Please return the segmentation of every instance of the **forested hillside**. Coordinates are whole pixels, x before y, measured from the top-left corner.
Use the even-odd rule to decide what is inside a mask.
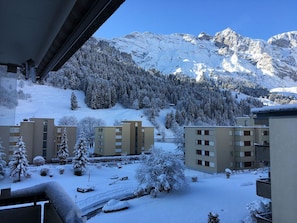
[[[222,89],[209,80],[201,80],[197,83],[194,79],[181,75],[164,75],[156,70],[150,70],[146,71],[141,68],[134,62],[129,54],[120,52],[115,48],[109,46],[108,42],[97,40],[92,38],[57,72],[51,72],[46,79],[47,84],[62,88],[67,88],[84,91],[85,95],[85,102],[90,108],[95,109],[109,108],[113,106],[117,103],[121,103],[124,107],[138,109],[146,108],[146,114],[153,120],[160,109],[170,106],[175,106],[176,110],[175,114],[167,114],[166,127],[169,128],[176,123],[180,125],[197,124],[207,124],[230,125],[234,124],[235,117],[249,114],[251,107],[259,107],[263,104],[255,99],[248,97],[239,100],[232,96],[231,91]]]

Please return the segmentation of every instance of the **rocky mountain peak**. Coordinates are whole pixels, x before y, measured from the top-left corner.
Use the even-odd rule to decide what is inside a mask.
[[[293,32],[288,32],[276,35],[268,39],[268,44],[269,44],[284,48],[289,48],[296,47],[297,45],[297,31],[291,31]]]

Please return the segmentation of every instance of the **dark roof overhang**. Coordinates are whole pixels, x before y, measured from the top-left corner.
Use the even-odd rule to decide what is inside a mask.
[[[36,72],[37,78],[42,78],[50,71],[57,71],[94,33],[118,8],[125,0],[29,0],[10,0],[8,1],[0,0],[0,25],[1,29],[0,42],[0,65],[8,65],[8,69],[12,67],[24,67],[28,65],[36,67]]]

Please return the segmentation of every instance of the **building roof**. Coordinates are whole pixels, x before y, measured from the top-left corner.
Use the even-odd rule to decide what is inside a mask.
[[[297,116],[297,104],[288,104],[286,105],[272,106],[268,106],[260,108],[254,108],[250,111],[255,115],[256,115],[256,118],[267,118],[273,116]]]
[[[36,69],[37,78],[42,78],[50,71],[57,71],[94,33],[118,8],[125,0],[34,0],[8,0],[10,1],[0,0],[0,25],[1,29],[0,42],[0,65],[8,65],[8,69],[15,71],[17,67],[34,66]]]

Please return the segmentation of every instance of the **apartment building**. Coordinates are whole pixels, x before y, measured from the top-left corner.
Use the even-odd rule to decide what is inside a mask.
[[[141,121],[123,121],[121,126],[105,126],[95,127],[95,144],[94,151],[95,155],[102,156],[108,156],[126,154],[139,154],[148,151],[154,143],[154,127],[143,127]]]
[[[254,122],[259,123],[265,122],[269,124],[270,144],[270,173],[266,179],[258,179],[256,185],[257,195],[260,196],[271,199],[272,204],[271,207],[272,213],[264,213],[258,216],[257,222],[274,222],[276,223],[281,222],[292,223],[296,222],[297,216],[297,207],[296,203],[297,195],[297,139],[297,105],[284,105],[282,106],[268,107],[257,109],[253,109],[252,112],[256,117]]]
[[[185,127],[185,164],[189,167],[203,172],[212,173],[224,172],[226,168],[235,169],[255,168],[263,164],[262,160],[256,160],[255,156],[256,150],[256,145],[269,145],[269,136],[268,127],[262,126],[195,126],[193,127]],[[244,123],[250,123],[250,119],[246,118]]]
[[[61,137],[63,133],[64,129],[66,129],[67,136],[68,142],[68,146],[70,157],[73,153],[74,146],[76,142],[76,127],[72,126],[54,126],[54,119],[50,118],[31,118],[28,120],[23,120],[20,125],[12,126],[0,126],[0,136],[2,143],[3,148],[4,146],[7,161],[12,157],[16,143],[21,135],[26,146],[27,154],[27,158],[29,162],[33,162],[34,157],[39,156],[43,156],[47,162],[50,162],[52,158],[55,158],[61,142]]]

